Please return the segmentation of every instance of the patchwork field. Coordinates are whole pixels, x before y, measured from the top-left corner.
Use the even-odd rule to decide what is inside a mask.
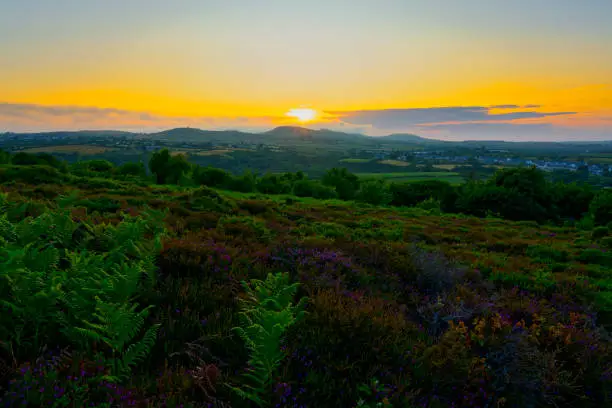
[[[451,172],[398,172],[396,173],[355,173],[360,177],[366,179],[381,179],[400,182],[414,181],[433,180],[433,179],[446,181],[452,184],[460,184],[465,180],[459,173]]]
[[[381,160],[383,161],[379,161],[379,163],[384,164],[386,164],[401,167],[406,167],[411,165],[411,163],[403,161],[395,160]]]
[[[108,147],[103,146],[87,145],[59,145],[57,146],[47,146],[43,147],[27,148],[22,150],[23,152],[32,153],[80,153],[86,155],[91,155],[114,151],[119,149]]]
[[[342,159],[338,161],[341,163],[368,163],[372,161],[372,159],[358,158],[345,158],[347,159]]]

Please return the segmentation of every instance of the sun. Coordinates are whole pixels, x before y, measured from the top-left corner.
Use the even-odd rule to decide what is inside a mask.
[[[313,120],[316,116],[316,111],[312,109],[308,108],[291,108],[286,114],[286,116],[293,117],[297,119],[301,122],[308,122]]]

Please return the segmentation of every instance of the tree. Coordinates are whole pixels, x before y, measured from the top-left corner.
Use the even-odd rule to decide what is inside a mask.
[[[340,199],[347,200],[353,199],[359,189],[360,184],[359,179],[356,175],[351,173],[345,168],[333,168],[328,170],[321,179],[322,184],[331,187],[335,189]]]
[[[612,221],[612,190],[603,190],[595,196],[590,205],[590,211],[594,219],[596,225],[606,225]]]
[[[383,180],[371,180],[362,182],[359,190],[357,194],[357,199],[364,202],[375,205],[385,205],[390,203],[393,198],[389,185]]]
[[[110,172],[114,169],[114,165],[110,161],[101,159],[97,159],[95,160],[91,160],[80,162],[78,163],[80,164],[88,169],[88,170],[96,172]]]
[[[212,187],[219,187],[225,185],[231,177],[229,173],[221,169],[216,168],[212,167],[204,167],[198,166],[194,168],[192,179],[198,184],[207,186]]]
[[[560,183],[555,183],[553,188],[554,202],[558,215],[563,218],[581,219],[583,215],[589,211],[589,206],[595,195],[590,185],[580,185],[574,182],[570,184]]]
[[[144,164],[141,162],[130,162],[120,165],[117,169],[117,173],[121,175],[141,176],[142,177],[146,176],[146,170]]]
[[[9,152],[3,151],[5,150],[0,149],[0,164],[9,164],[11,160],[11,156]]]
[[[184,155],[180,155],[172,156],[168,150],[167,148],[153,153],[149,162],[150,171],[155,174],[157,184],[168,184],[177,183],[181,178],[183,176],[189,172],[191,168],[191,164],[189,163]]]
[[[50,166],[58,170],[63,173],[65,173],[68,171],[68,167],[65,161],[60,161],[55,157],[47,153],[31,154],[24,152],[20,152],[11,157],[11,163],[15,165],[43,165]]]
[[[392,205],[401,206],[414,206],[421,202],[433,197],[436,200],[442,200],[453,191],[453,187],[447,182],[439,180],[428,180],[423,181],[404,183],[391,183],[390,190],[393,197],[391,203]]]

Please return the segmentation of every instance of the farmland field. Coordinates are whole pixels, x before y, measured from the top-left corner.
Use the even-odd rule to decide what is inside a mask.
[[[383,160],[378,163],[382,164],[386,164],[401,167],[406,167],[411,165],[411,163],[403,161],[397,160]]]
[[[463,182],[464,178],[459,173],[453,172],[398,172],[396,173],[356,173],[357,176],[366,179],[383,179],[388,181],[399,182],[419,181],[428,180],[439,180],[446,181],[452,184],[458,184]]]
[[[438,169],[447,170],[451,170],[457,166],[457,164],[438,164],[431,166]]]
[[[86,155],[90,155],[101,154],[107,152],[115,151],[118,149],[103,146],[87,145],[58,145],[56,146],[50,146],[27,148],[22,150],[23,152],[32,153],[80,153]]]
[[[347,159],[343,159],[339,160],[339,162],[344,163],[368,163],[372,161],[372,159],[358,158],[345,158]]]

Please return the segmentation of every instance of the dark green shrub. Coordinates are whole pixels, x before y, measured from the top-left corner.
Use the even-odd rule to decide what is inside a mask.
[[[281,176],[270,174],[266,174],[261,178],[257,180],[257,190],[262,193],[267,194],[283,194],[291,192],[291,183],[282,180]]]
[[[438,200],[446,200],[448,205],[449,198],[452,196],[454,188],[448,182],[437,180],[428,180],[424,181],[405,183],[391,183],[390,187],[390,191],[393,197],[391,203],[392,205],[401,206],[414,206],[421,202],[431,198]]]
[[[337,194],[335,190],[331,187],[325,186],[316,181],[310,180],[299,180],[294,183],[293,188],[293,194],[299,197],[310,197],[322,199],[328,199],[337,198]]]
[[[33,165],[48,166],[52,167],[65,174],[68,170],[68,166],[66,162],[58,160],[57,158],[47,153],[32,154],[24,152],[20,152],[12,156],[11,161],[12,165],[25,166],[31,166]]]
[[[149,162],[149,167],[152,173],[155,174],[157,184],[177,184],[181,177],[190,171],[191,167],[185,156],[181,154],[173,156],[169,153],[168,149],[163,149],[153,154]]]
[[[325,174],[321,179],[321,183],[326,186],[333,187],[338,195],[339,198],[343,200],[349,200],[354,198],[359,189],[360,183],[359,179],[356,175],[351,173],[345,168],[332,168],[325,173]]]
[[[548,211],[531,197],[521,193],[517,190],[489,184],[474,183],[470,183],[461,187],[458,193],[456,204],[457,211],[467,214],[484,217],[491,213],[496,214],[504,218],[516,221],[525,220],[531,220],[542,222],[549,218]]]
[[[602,252],[601,250],[590,248],[583,250],[577,257],[576,259],[581,262],[585,263],[602,265],[603,266],[612,266],[612,257],[609,252]]]
[[[127,176],[127,175],[144,177],[146,174],[146,169],[144,164],[140,162],[136,163],[137,162],[130,162],[120,165],[116,170],[117,174]]]
[[[567,251],[564,251],[545,246],[534,245],[527,248],[526,255],[537,260],[541,260],[546,262],[550,261],[559,262],[566,262],[569,257]]]
[[[601,241],[600,240],[602,246],[609,249],[612,249],[612,236],[609,236],[602,238]]]
[[[187,205],[191,210],[200,211],[205,211],[230,212],[236,208],[236,204],[232,201],[226,199],[214,190],[205,186],[199,188],[192,191],[187,198]]]
[[[390,203],[393,198],[389,185],[383,180],[371,180],[360,183],[362,184],[356,196],[357,200],[370,204],[377,205],[385,205]]]
[[[15,165],[0,168],[0,182],[18,181],[30,184],[55,183],[60,184],[67,180],[67,176],[54,167],[43,165]]]
[[[584,214],[588,212],[590,203],[595,195],[590,185],[579,185],[575,183],[570,184],[560,183],[555,183],[553,187],[554,203],[557,211],[560,217],[565,218],[580,219]]]
[[[595,225],[605,225],[612,222],[612,191],[608,190],[603,190],[595,196],[590,205],[590,211],[594,219]]]
[[[230,176],[226,181],[224,186],[229,190],[241,192],[246,193],[256,192],[257,188],[257,180],[255,175],[249,171],[247,171],[241,176]]]
[[[221,169],[209,167],[204,167],[196,166],[193,172],[192,179],[198,184],[207,186],[212,187],[219,187],[224,186],[231,177],[231,174]]]
[[[601,226],[599,227],[597,227],[592,231],[591,236],[594,240],[607,236],[609,234],[609,230],[607,227]]]

